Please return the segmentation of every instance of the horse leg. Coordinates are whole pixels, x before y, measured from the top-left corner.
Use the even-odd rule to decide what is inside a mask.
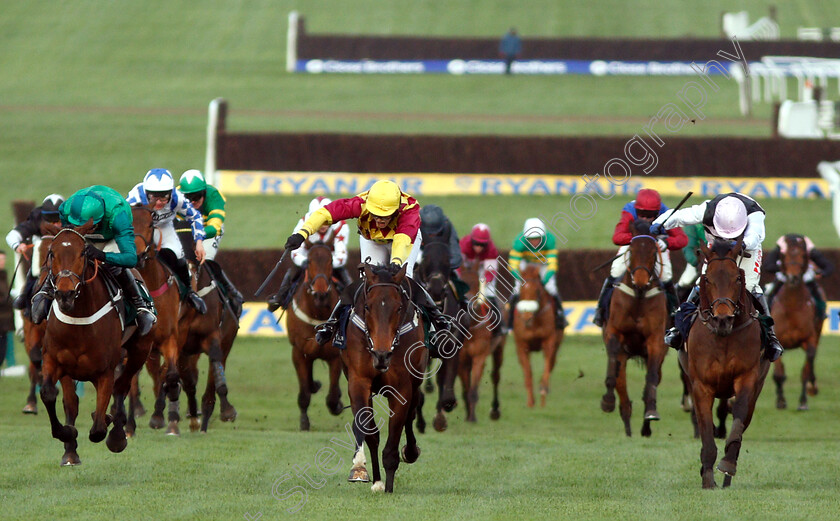
[[[425,433],[426,423],[425,419],[422,414],[422,409],[425,402],[425,395],[422,391],[418,390],[418,401],[416,411],[416,419],[417,431],[422,434]]]
[[[406,404],[400,404],[390,410],[393,414],[390,419],[388,437],[382,455],[382,460],[385,471],[386,478],[384,491],[387,493],[393,493],[394,485],[394,478],[400,462],[399,451],[399,443],[408,418],[408,411],[410,407]],[[393,405],[397,403],[395,397],[390,397],[389,402]]]
[[[472,359],[470,383],[467,402],[468,408],[468,416],[467,421],[476,422],[477,418],[476,414],[477,404],[479,400],[479,387],[481,379],[483,375],[487,354],[483,353]]]
[[[169,402],[168,423],[166,435],[180,436],[179,425],[180,420],[179,405],[179,399],[181,387],[180,382],[180,376],[178,370],[178,362],[179,356],[177,344],[174,336],[164,342],[162,346],[162,352],[165,358],[164,367],[164,375],[163,390]]]
[[[730,404],[728,399],[719,399],[716,414],[718,421],[718,425],[715,426],[714,433],[716,439],[726,439],[726,418],[730,411]]]
[[[695,404],[694,405],[692,390],[692,385],[688,370],[688,362],[686,350],[680,350],[678,353],[678,362],[683,380],[684,389],[689,393],[687,396],[687,401],[691,403],[690,410],[690,414],[694,432],[694,438],[697,439],[700,437]]]
[[[693,409],[691,395],[691,390],[690,381],[686,372],[680,366],[680,376],[683,387],[683,392],[681,400],[681,407],[684,412],[691,412]]]
[[[783,385],[786,380],[785,368],[781,358],[774,362],[774,368],[773,379],[776,385],[776,397],[777,395],[776,405],[777,409],[785,409],[787,405],[783,390]]]
[[[605,412],[613,412],[615,409],[615,389],[619,371],[619,366],[618,355],[620,348],[618,340],[612,333],[607,339],[606,343],[607,359],[607,366],[605,382],[606,391],[601,400],[601,409]]]
[[[312,383],[310,379],[311,375],[310,367],[312,362],[308,362],[302,350],[295,347],[292,348],[292,360],[296,371],[299,384],[299,389],[297,401],[300,412],[299,427],[301,431],[310,431],[310,422],[307,411],[310,404]]]
[[[800,398],[800,404],[797,410],[804,411],[808,410],[807,395],[816,395],[818,391],[814,369],[814,365],[817,347],[815,342],[811,339],[805,344],[805,357],[806,357],[801,376],[802,382],[802,390]]]
[[[356,377],[348,374],[348,393],[350,397],[351,407],[353,414],[353,431],[355,446],[354,458],[348,481],[353,482],[369,482],[370,478],[366,466],[366,461],[364,449],[365,436],[375,434],[368,426],[368,421],[372,421],[373,411],[370,406],[371,388],[371,382],[365,379]]]
[[[212,369],[212,363],[209,363],[207,380],[204,394],[202,395],[201,406],[201,421],[200,432],[206,433],[208,429],[210,419],[214,411],[216,402],[215,381],[215,373]],[[195,366],[197,372],[197,360]]]
[[[459,363],[458,374],[462,387],[462,398],[465,404],[467,404],[466,410],[465,421],[475,421],[470,419],[469,396],[472,362],[473,364],[472,358],[467,354],[462,352],[461,359]]]
[[[25,414],[37,414],[37,406],[36,389],[37,385],[40,380],[41,360],[41,355],[40,346],[35,346],[29,351],[30,361],[29,368],[30,390],[24,407],[22,411]],[[36,350],[38,355],[35,355]],[[37,356],[37,362],[35,358]]]
[[[522,367],[524,376],[524,383],[527,395],[527,407],[532,408],[535,404],[533,388],[532,372],[531,367],[528,349],[526,345],[521,341],[517,341],[517,356]]]
[[[108,420],[106,412],[114,390],[114,377],[112,371],[106,371],[106,373],[99,377],[94,383],[96,390],[96,408],[93,417],[93,424],[89,433],[89,438],[91,442],[96,443],[100,442],[106,437],[107,431]]]
[[[725,443],[724,456],[718,465],[718,470],[730,477],[736,475],[737,462],[742,442],[743,434],[751,420],[757,396],[755,380],[751,379],[744,382],[736,382],[736,393],[732,411],[733,418],[731,431]],[[729,480],[725,480],[724,486],[728,486]]]
[[[438,374],[439,377],[440,403],[444,411],[451,412],[457,405],[457,400],[454,388],[454,383],[458,370],[460,356],[456,352],[456,355],[442,361],[443,365],[442,370]]]
[[[77,429],[72,425],[62,425],[59,421],[56,412],[56,402],[58,390],[55,384],[58,374],[54,374],[51,361],[48,359],[45,361],[42,373],[43,377],[41,385],[40,395],[48,414],[50,422],[52,436],[64,443],[66,449],[69,442],[75,442],[77,435]],[[65,461],[63,457],[61,465],[67,465],[78,464],[80,461],[72,462]]]
[[[380,432],[376,425],[374,416],[372,414],[366,417],[367,423],[365,429],[365,442],[371,455],[372,481],[371,491],[380,492],[384,489],[384,485],[381,479],[381,472],[379,460],[379,452]],[[368,407],[373,411],[373,402],[371,397]]]
[[[619,412],[625,428],[625,433],[629,438],[632,434],[630,423],[630,419],[632,414],[632,402],[627,391],[627,381],[626,376],[627,356],[621,353],[617,358],[616,366],[617,374],[615,386],[619,401]],[[644,429],[642,434],[649,437],[649,433],[645,434]]]
[[[196,399],[198,378],[197,363],[197,356],[194,355],[190,356],[182,355],[178,361],[179,366],[178,371],[181,376],[183,390],[187,397],[188,409],[188,416],[190,420],[190,431],[195,432],[199,430],[200,426],[198,415],[197,398]]]
[[[661,369],[666,353],[666,348],[664,344],[662,334],[650,336],[646,343],[647,355],[647,366],[644,395],[645,409],[644,419],[651,421],[660,421],[660,416],[657,410],[657,388],[661,380]]]
[[[124,428],[127,422],[125,403],[126,394],[113,393],[113,401],[114,405],[113,412],[113,425],[106,439],[106,445],[111,452],[118,453],[123,451],[127,445],[127,437]]]
[[[444,391],[444,384],[446,368],[446,362],[441,359],[441,365],[435,376],[435,380],[438,387],[438,398],[435,404],[436,413],[433,419],[433,428],[438,432],[444,432],[448,426],[448,421],[444,411],[443,399]]]
[[[401,455],[402,461],[408,464],[416,462],[421,452],[420,448],[417,444],[417,441],[413,429],[413,422],[415,417],[415,413],[418,402],[418,395],[420,380],[412,383],[411,391],[412,393],[409,403],[409,408],[405,425],[406,445],[402,447]],[[389,395],[389,405],[393,406],[395,397]]]
[[[220,419],[224,422],[234,422],[238,413],[228,399],[229,390],[227,384],[225,371],[226,357],[221,348],[221,341],[219,335],[214,334],[210,340],[210,346],[207,352],[210,359],[210,371],[214,376],[214,388],[219,397],[220,403]],[[311,363],[310,365],[310,374],[311,372]]]
[[[491,373],[491,379],[493,386],[493,400],[491,406],[491,411],[490,416],[491,420],[498,420],[500,417],[498,394],[498,385],[500,381],[500,370],[503,360],[504,346],[504,342],[499,342],[499,345],[493,350],[493,361]]]
[[[135,374],[132,380],[128,398],[129,404],[126,413],[127,416],[125,430],[127,439],[136,436],[136,419],[137,411],[142,408],[139,397],[139,383],[138,374]]]
[[[551,373],[555,365],[558,348],[556,341],[556,338],[553,334],[543,341],[542,349],[544,356],[544,367],[543,374],[541,379],[540,392],[541,401],[540,402],[541,407],[545,407],[546,401],[550,388],[550,379]]]
[[[75,382],[70,378],[66,376],[61,379],[63,405],[65,413],[66,425],[75,426],[75,421],[78,415],[79,399],[75,391]],[[64,443],[65,449],[65,453],[62,458],[62,466],[72,466],[80,464],[80,460],[77,451],[77,438],[73,437],[72,439]]]
[[[717,488],[714,478],[714,465],[717,455],[717,449],[714,437],[714,425],[712,419],[712,407],[714,398],[714,394],[704,386],[693,384],[692,389],[692,395],[694,402],[695,412],[702,445],[700,456],[701,462],[701,466],[702,488],[706,489]]]
[[[155,398],[154,410],[150,418],[149,425],[152,429],[161,429],[164,425],[164,420],[163,413],[165,406],[165,399],[161,375],[161,368],[160,351],[154,347],[149,356],[146,363],[146,368],[153,382],[153,391]]]
[[[336,357],[329,362],[329,369],[330,387],[326,399],[326,406],[332,415],[340,415],[344,408],[341,398],[340,380],[342,367],[342,363],[340,357]]]

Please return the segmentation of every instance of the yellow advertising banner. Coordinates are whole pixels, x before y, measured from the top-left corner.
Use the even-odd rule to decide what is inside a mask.
[[[507,174],[441,174],[437,173],[381,174],[305,172],[218,171],[217,185],[225,195],[350,195],[366,191],[376,181],[387,179],[397,182],[404,191],[414,196],[445,195],[571,195],[584,191],[587,181],[582,176]],[[601,177],[590,186],[606,194],[634,195],[642,188],[654,188],[664,196],[680,196],[691,190],[698,197],[712,197],[719,194],[736,191],[757,199],[768,198],[828,198],[830,193],[827,182],[818,178],[706,178],[654,177],[632,176],[620,185],[611,183]]]

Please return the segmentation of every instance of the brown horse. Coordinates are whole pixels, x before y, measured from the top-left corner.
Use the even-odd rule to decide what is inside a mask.
[[[160,234],[154,223],[152,210],[145,206],[133,206],[132,211],[138,260],[137,268],[146,283],[150,295],[153,299],[157,316],[156,322],[149,334],[152,340],[152,351],[146,365],[154,384],[154,394],[157,398],[156,407],[149,424],[153,429],[161,429],[164,425],[163,411],[164,401],[163,396],[168,394],[170,398],[177,400],[176,390],[179,384],[177,365],[180,354],[180,346],[178,342],[178,321],[181,310],[178,286],[172,274],[159,260],[158,254]],[[178,426],[170,424],[167,434],[177,434],[174,430]],[[133,425],[128,425],[128,433],[133,434],[134,430]],[[161,377],[161,357],[163,361],[163,377]]]
[[[292,346],[292,358],[299,382],[298,405],[300,409],[300,429],[306,431],[310,430],[310,422],[307,412],[312,394],[320,389],[321,383],[313,378],[313,364],[316,359],[324,360],[329,366],[330,387],[326,399],[327,408],[334,415],[339,415],[343,409],[339,384],[342,368],[340,353],[330,344],[319,346],[315,339],[315,326],[326,321],[338,301],[339,293],[332,278],[333,238],[326,243],[307,243],[308,252],[304,280],[297,287],[291,303],[291,311],[287,317],[286,324],[289,340]]]
[[[615,390],[619,396],[619,410],[627,436],[631,436],[630,420],[632,412],[632,404],[627,391],[626,365],[629,359],[638,357],[646,361],[646,376],[643,397],[645,409],[641,435],[647,437],[651,435],[650,422],[661,419],[657,410],[656,391],[661,379],[661,369],[667,350],[664,340],[665,327],[668,319],[665,294],[661,291],[657,269],[662,264],[656,239],[648,234],[648,225],[642,221],[635,221],[632,229],[634,235],[630,242],[628,266],[623,278],[611,296],[608,320],[602,332],[608,358],[606,380],[606,392],[601,399],[601,409],[607,413],[615,410]]]
[[[492,326],[496,319],[502,321],[501,310],[492,311],[487,301],[476,295],[484,295],[483,284],[479,281],[478,262],[463,265],[460,269],[461,278],[469,285],[470,325],[469,330],[470,336],[466,339],[460,351],[459,374],[462,383],[464,398],[467,410],[466,421],[476,422],[476,408],[478,400],[478,390],[487,358],[492,356],[491,380],[493,385],[493,397],[491,407],[490,418],[496,420],[500,418],[498,387],[500,379],[500,370],[503,360],[504,347],[507,334],[492,336]]]
[[[42,365],[43,339],[46,328],[46,323],[34,324],[28,315],[23,314],[23,341],[26,352],[30,361],[28,371],[30,382],[30,389],[27,397],[26,404],[22,410],[23,414],[37,414],[37,407],[36,388],[40,383],[42,379],[41,369]],[[53,237],[49,235],[42,235],[37,258],[46,260],[49,246]],[[39,266],[32,272],[39,274],[45,271],[43,266]],[[29,269],[25,266],[30,262],[21,262],[20,269]],[[35,261],[36,256],[34,254],[31,261]]]
[[[62,465],[75,465],[80,463],[77,452],[77,432],[74,425],[78,412],[78,399],[71,379],[92,382],[96,389],[96,408],[89,437],[95,443],[105,439],[108,423],[114,422],[106,443],[111,452],[121,452],[127,445],[124,427],[127,421],[124,401],[130,387],[132,378],[144,363],[151,347],[151,341],[123,329],[119,315],[110,297],[98,263],[84,255],[86,242],[84,236],[94,228],[90,221],[85,226],[57,231],[47,253],[46,267],[54,285],[55,299],[46,323],[42,371],[41,398],[48,412],[53,436],[66,444]],[[67,424],[63,425],[57,420],[56,407],[57,381],[61,381]],[[115,371],[123,360],[122,347],[125,332],[131,335],[125,345],[128,356],[115,382]],[[106,415],[106,410],[113,394],[115,405],[115,416]]]
[[[788,247],[780,256],[782,272],[785,277],[785,281],[773,301],[771,313],[775,323],[777,335],[782,345],[786,350],[802,347],[805,353],[805,362],[801,375],[801,391],[798,410],[803,411],[808,410],[807,395],[817,395],[818,390],[814,368],[815,357],[824,321],[817,313],[815,303],[803,279],[809,265],[807,250],[804,238],[798,235],[789,235],[784,237]],[[776,385],[777,400],[776,407],[783,410],[787,405],[783,391],[783,384],[786,378],[784,365],[780,357],[775,363],[773,378]]]
[[[348,391],[354,416],[353,425],[355,452],[349,482],[370,482],[367,470],[363,442],[366,442],[371,454],[373,469],[373,491],[393,492],[395,475],[400,461],[399,442],[405,429],[406,443],[401,452],[403,462],[415,463],[420,453],[412,427],[420,394],[420,387],[426,367],[426,355],[422,319],[415,309],[404,285],[406,266],[394,275],[387,268],[364,264],[364,282],[356,293],[348,327],[346,348],[340,352],[348,382]],[[381,480],[378,450],[380,432],[372,410],[374,394],[387,395],[390,417],[388,438],[382,454],[386,477],[384,485]]]
[[[527,395],[527,406],[533,408],[535,404],[531,364],[529,356],[531,352],[542,351],[545,361],[543,373],[540,384],[540,405],[544,407],[549,390],[550,376],[556,361],[556,357],[565,332],[555,327],[555,301],[543,285],[538,266],[531,264],[524,269],[521,274],[523,281],[519,295],[519,299],[513,311],[514,315],[513,329],[518,359],[522,367]]]
[[[712,406],[715,398],[726,400],[733,396],[732,411],[733,421],[731,431],[725,443],[725,455],[718,465],[718,469],[725,474],[724,487],[728,487],[735,473],[743,435],[749,424],[771,363],[761,355],[761,330],[752,300],[747,291],[743,270],[738,268],[737,257],[743,246],[739,238],[734,248],[726,241],[715,241],[711,249],[701,242],[701,249],[707,268],[700,280],[700,299],[697,319],[691,327],[685,349],[679,353],[679,360],[691,380],[693,401],[702,444],[701,455],[702,488],[716,488],[713,468],[717,455],[712,414]]]

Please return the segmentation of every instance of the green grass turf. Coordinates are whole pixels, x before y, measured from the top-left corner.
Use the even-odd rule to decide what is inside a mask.
[[[235,424],[221,424],[217,410],[207,435],[190,433],[184,421],[180,439],[147,428],[148,417],[142,418],[138,436],[122,454],[110,454],[103,443],[95,446],[87,440],[93,396],[93,388],[87,384],[79,418],[81,467],[59,468],[63,446],[51,437],[43,404],[37,417],[21,415],[27,385],[23,378],[0,379],[0,437],[5,451],[0,461],[0,495],[4,520],[55,519],[238,519],[261,512],[265,519],[368,519],[372,516],[391,519],[647,519],[832,520],[836,518],[840,445],[836,436],[836,403],[840,398],[838,338],[824,338],[816,363],[820,394],[810,399],[811,411],[775,410],[773,382],[768,380],[744,442],[732,489],[702,492],[699,473],[699,441],[693,439],[689,416],[678,408],[681,390],[674,353],[667,356],[657,397],[662,421],[654,424],[650,440],[639,437],[643,370],[637,363],[628,365],[629,391],[635,404],[632,439],[625,438],[619,415],[600,412],[606,356],[598,337],[569,337],[562,346],[546,408],[526,409],[522,378],[512,341],[508,342],[500,390],[502,419],[490,422],[489,375],[485,372],[476,425],[463,422],[463,403],[449,416],[449,431],[420,435],[421,457],[416,464],[399,466],[395,496],[373,495],[367,485],[346,483],[351,455],[346,449],[336,449],[342,462],[337,473],[326,477],[314,468],[315,454],[336,438],[343,439],[349,412],[333,418],[325,409],[323,391],[313,397],[311,408],[312,432],[298,432],[297,386],[285,340],[237,339],[227,371],[231,400],[240,412]],[[298,514],[287,513],[297,498],[280,502],[272,496],[272,484],[288,472],[293,477],[277,490],[281,493],[295,486],[306,487],[308,498]],[[783,357],[790,377],[786,389],[791,408],[796,406],[802,353],[791,351]],[[295,475],[294,467],[310,464],[311,477],[325,482],[317,490]],[[142,378],[146,407],[151,406],[147,375]],[[316,362],[315,377],[325,381],[325,365]],[[541,356],[534,355],[531,362],[538,373],[542,367]],[[202,382],[207,372],[202,361]]]

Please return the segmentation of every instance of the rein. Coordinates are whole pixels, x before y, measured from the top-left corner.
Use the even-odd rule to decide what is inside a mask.
[[[740,302],[740,297],[738,302],[728,297],[719,297],[710,303],[708,307],[704,309],[698,308],[698,316],[700,320],[705,326],[711,330],[710,320],[714,317],[713,310],[716,305],[720,303],[725,304],[733,309],[734,318],[744,314],[744,310]],[[746,327],[756,320],[759,312],[755,312],[747,315],[749,319],[735,327],[729,334],[731,334]],[[735,264],[736,269],[740,269],[736,260],[730,257],[718,257],[707,260],[707,264],[716,261],[723,261],[727,260],[731,261]],[[705,284],[706,276],[703,274],[701,289],[701,300],[707,300],[705,293]],[[741,277],[739,295],[744,295],[746,291],[745,286],[746,283],[745,278]]]
[[[658,263],[659,269],[657,274],[656,261],[652,270],[646,266],[637,266],[633,269],[628,265],[626,271],[629,274],[631,282],[636,271],[643,270],[648,274],[649,280],[648,284],[643,288],[638,288],[634,283],[632,287],[621,281],[616,287],[622,292],[635,298],[651,298],[662,292],[658,285],[652,286],[652,280],[660,281],[663,267],[663,255],[656,243],[657,239],[650,235],[636,235],[631,238],[631,243],[637,239],[645,238],[654,241],[658,257]],[[629,249],[624,253],[629,256],[630,251]],[[629,257],[626,262],[629,264]]]

